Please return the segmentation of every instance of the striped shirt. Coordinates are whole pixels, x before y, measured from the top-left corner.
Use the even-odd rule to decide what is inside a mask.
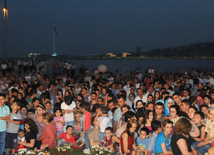
[[[63,130],[63,125],[60,123],[56,123],[56,125],[57,131],[62,132]],[[58,117],[54,117],[54,122],[57,122],[59,120],[63,122],[64,122],[64,117],[62,116]]]

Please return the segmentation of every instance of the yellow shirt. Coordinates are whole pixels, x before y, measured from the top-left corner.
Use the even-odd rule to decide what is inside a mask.
[[[210,134],[210,139],[214,137],[214,121],[211,122],[211,120],[208,120],[206,123],[205,133],[206,132]]]

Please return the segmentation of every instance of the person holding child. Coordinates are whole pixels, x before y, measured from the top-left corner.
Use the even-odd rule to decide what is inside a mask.
[[[95,120],[97,120],[100,124],[100,142],[102,141],[105,136],[105,129],[108,127],[112,127],[112,124],[110,118],[108,116],[108,108],[106,107],[102,107],[100,112],[96,115]]]
[[[33,149],[35,145],[35,143],[37,138],[38,128],[34,120],[28,118],[25,122],[25,132],[26,130],[25,136],[25,140],[24,142],[20,141],[17,143],[20,145],[22,145],[29,150]]]

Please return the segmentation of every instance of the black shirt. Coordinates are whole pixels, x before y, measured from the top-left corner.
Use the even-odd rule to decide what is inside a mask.
[[[37,135],[38,134],[32,131],[30,131],[25,134],[25,139],[27,143],[31,143],[30,142],[31,139],[35,139],[36,142]],[[28,148],[31,149],[35,147],[33,147],[32,148]],[[29,147],[25,147],[27,148]],[[34,145],[35,145],[35,144],[34,143]]]
[[[172,137],[171,142],[171,146],[173,154],[174,155],[182,155],[181,151],[178,146],[177,144],[178,140],[183,139],[185,140],[188,148],[188,151],[192,150],[191,149],[191,143],[190,145],[187,141],[187,138],[184,136],[180,134],[174,134]]]

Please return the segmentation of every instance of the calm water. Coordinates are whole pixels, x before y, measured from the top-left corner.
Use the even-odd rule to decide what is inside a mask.
[[[149,68],[147,67],[153,66],[155,70],[162,72],[167,71],[173,72],[177,69],[181,72],[185,71],[187,69],[193,69],[191,68],[198,69],[210,69],[208,70],[214,69],[214,60],[209,59],[207,60],[183,60],[185,59],[179,60],[173,60],[175,59],[167,60],[168,59],[162,60],[133,60],[135,59],[129,60],[116,60],[100,59],[96,60],[90,59],[92,60],[72,60],[69,62],[74,63],[75,63],[77,67],[80,67],[81,65],[85,65],[86,67],[90,69],[94,69],[100,65],[103,64],[107,66],[108,70],[114,72],[115,70],[119,70],[120,73],[124,73],[126,71],[134,71],[136,68],[141,67],[143,72],[145,69]]]

